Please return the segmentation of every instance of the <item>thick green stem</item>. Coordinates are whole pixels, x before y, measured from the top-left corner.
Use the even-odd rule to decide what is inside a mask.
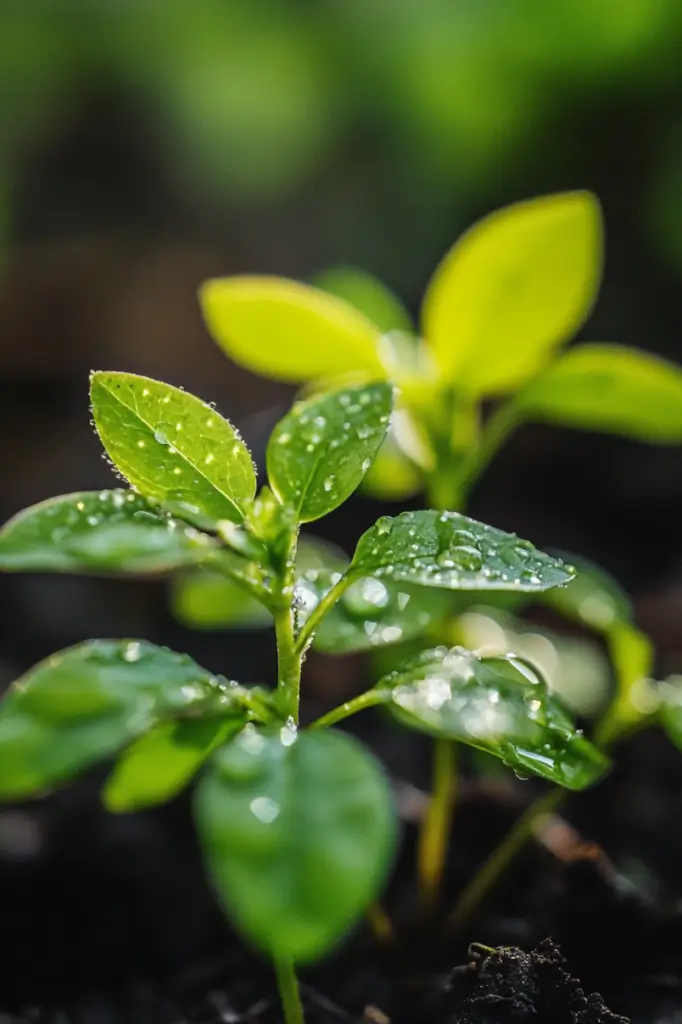
[[[275,959],[274,963],[279,994],[284,1015],[285,1024],[304,1024],[304,1017],[298,982],[293,964],[290,960]]]
[[[273,612],[275,628],[278,660],[278,693],[281,697],[283,709],[297,726],[299,719],[300,689],[302,661],[302,650],[298,649],[294,632],[293,603],[295,580],[296,533],[292,533],[286,554],[283,559],[283,570],[280,580],[279,601]]]
[[[451,829],[457,785],[457,768],[455,743],[445,739],[435,740],[433,748],[433,781],[429,807],[419,835],[418,856],[418,879],[423,902],[428,905],[433,905],[437,898],[446,858],[448,846],[448,840]]]
[[[461,928],[470,918],[472,914],[494,886],[516,856],[531,837],[540,819],[553,812],[567,795],[567,791],[559,787],[554,787],[532,803],[464,889],[447,921],[448,929],[455,930]]]

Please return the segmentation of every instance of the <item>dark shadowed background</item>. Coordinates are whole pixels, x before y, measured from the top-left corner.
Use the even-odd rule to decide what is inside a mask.
[[[290,391],[231,365],[206,334],[195,297],[198,284],[209,276],[255,271],[307,278],[330,265],[354,263],[382,277],[416,314],[429,271],[459,233],[480,215],[511,201],[563,189],[590,188],[602,201],[608,233],[603,291],[583,337],[632,344],[682,362],[682,4],[677,0],[64,0],[0,0],[0,519],[51,494],[110,485],[113,479],[88,420],[87,377],[90,368],[125,369],[168,380],[212,401],[239,426],[259,462],[269,430],[290,399]],[[39,805],[0,813],[0,897],[16,937],[3,969],[19,999],[88,969],[93,974],[172,966],[207,944],[218,925],[207,909],[184,807],[112,821],[99,811],[93,785]],[[662,668],[682,671],[682,450],[529,425],[509,442],[474,495],[471,514],[536,541],[591,557],[615,574],[635,597],[642,625],[655,637]],[[162,584],[19,576],[0,578],[0,684],[4,686],[43,655],[91,636],[142,636],[191,652],[199,661],[232,677],[273,681],[273,644],[261,634],[193,634],[173,623]],[[349,550],[358,535],[384,508],[358,497],[319,527]],[[310,669],[313,685],[341,691],[354,663],[315,660]]]

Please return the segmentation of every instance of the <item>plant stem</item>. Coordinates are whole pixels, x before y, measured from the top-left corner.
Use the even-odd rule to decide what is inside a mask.
[[[331,589],[327,592],[314,609],[300,632],[296,642],[296,649],[299,654],[303,653],[311,640],[322,619],[354,580],[354,576],[348,573],[338,580]]]
[[[418,876],[422,899],[426,905],[433,905],[437,897],[447,853],[449,836],[452,822],[457,784],[456,746],[451,740],[437,739],[433,746],[433,779],[431,796],[427,813],[419,834],[418,855]]]
[[[314,721],[308,728],[326,728],[360,711],[382,703],[387,699],[387,691],[375,689],[366,692],[339,706]]]
[[[566,790],[555,786],[532,803],[485,862],[462,892],[452,912],[447,919],[447,929],[454,930],[460,928],[467,922],[481,901],[492,889],[513,859],[531,837],[538,821],[555,810],[566,796]]]
[[[284,1014],[285,1024],[304,1024],[304,1018],[298,982],[292,961],[275,958],[274,963],[279,994]]]
[[[471,447],[460,464],[458,472],[458,480],[462,501],[465,500],[471,487],[476,481],[482,472],[489,464],[501,445],[520,422],[520,417],[518,409],[514,401],[510,400],[501,405],[491,416],[484,427],[478,444]]]
[[[299,715],[302,651],[298,649],[294,632],[293,609],[293,601],[295,576],[296,532],[291,534],[288,549],[283,559],[283,568],[279,583],[279,604],[273,609],[278,661],[278,691],[283,698],[283,704],[287,715],[298,726]]]

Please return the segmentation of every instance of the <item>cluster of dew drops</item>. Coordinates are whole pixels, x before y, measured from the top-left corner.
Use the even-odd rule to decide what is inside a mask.
[[[370,442],[386,428],[390,418],[388,413],[383,413],[376,417],[374,422],[368,422],[366,418],[357,423],[353,423],[353,417],[364,411],[375,400],[371,390],[365,390],[355,399],[345,391],[340,393],[335,397],[347,416],[339,426],[337,435],[329,440],[328,447],[331,452],[347,446],[348,451],[334,458],[334,463],[340,470],[346,467],[358,450],[357,442]],[[312,454],[324,439],[323,431],[327,426],[327,417],[321,414],[315,415],[306,402],[294,406],[290,414],[304,430],[301,440],[305,442],[304,449],[306,453]],[[290,431],[284,430],[275,436],[275,443],[286,448],[292,445],[294,438]],[[323,479],[323,490],[328,493],[333,491],[336,481],[336,476],[332,473]],[[371,466],[372,458],[365,456],[361,462],[361,469],[364,474]],[[292,458],[296,454],[292,446]]]
[[[407,511],[394,518],[386,516],[378,520],[373,531],[375,543],[369,548],[369,557],[380,559],[387,549],[396,562],[407,561],[414,570],[427,574],[434,583],[447,581],[449,570],[478,574],[482,581],[538,586],[542,581],[532,564],[536,550],[534,545],[511,534],[478,524],[478,535],[465,525],[472,522],[457,512],[430,513],[433,518],[424,528],[423,514]],[[394,565],[379,565],[373,572],[373,576],[390,575],[394,570]],[[501,562],[503,567],[489,564],[493,560]],[[390,537],[392,543],[387,547],[386,540]]]

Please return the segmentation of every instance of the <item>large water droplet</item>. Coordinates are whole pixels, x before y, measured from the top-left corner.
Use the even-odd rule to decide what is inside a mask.
[[[473,546],[465,545],[458,545],[451,549],[451,555],[459,566],[464,569],[470,571],[477,571],[483,566],[483,558],[479,550]]]
[[[154,432],[154,437],[157,442],[162,445],[167,445],[169,442],[168,438],[165,432],[162,429],[158,428]]]

